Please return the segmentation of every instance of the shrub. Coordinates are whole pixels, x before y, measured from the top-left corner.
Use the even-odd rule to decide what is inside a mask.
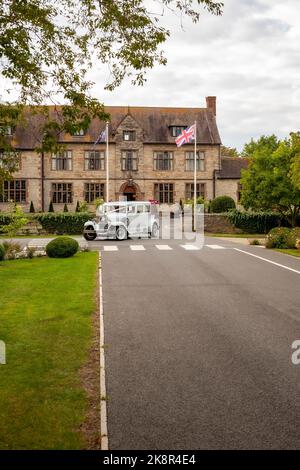
[[[249,244],[255,246],[259,246],[260,244],[259,240],[255,239],[251,240],[250,240]]]
[[[280,214],[272,212],[244,212],[236,210],[228,212],[227,217],[232,224],[237,228],[249,233],[267,233],[273,228],[286,223],[282,218]]]
[[[69,237],[60,237],[51,241],[46,247],[46,252],[49,257],[54,258],[65,258],[70,257],[77,253],[79,246],[77,241]]]
[[[232,209],[236,208],[235,202],[231,197],[227,196],[219,196],[212,200],[210,204],[210,212],[213,213],[220,213],[227,212]]]
[[[35,213],[35,210],[33,202],[31,201],[30,205],[30,209],[29,212],[31,213]]]
[[[64,204],[63,212],[66,213],[68,212],[68,208],[67,204]]]
[[[75,212],[78,212],[76,213],[80,212],[80,203],[81,202],[77,201],[76,208],[75,207]]]
[[[5,256],[5,250],[3,246],[3,245],[0,244],[0,261],[3,261]]]
[[[298,243],[300,239],[300,228],[298,227],[291,229],[290,232],[288,239],[289,246],[290,244],[292,248],[296,248],[298,247]]]
[[[50,213],[54,213],[54,211],[53,202],[51,201],[49,205],[48,213],[49,212]]]
[[[266,244],[266,248],[277,248],[284,249],[295,248],[295,242],[292,241],[291,236],[291,231],[289,228],[283,227],[276,227],[278,228],[273,228],[268,234]]]
[[[4,243],[3,241],[3,247],[5,251],[5,257],[8,259],[15,259],[17,253],[20,253],[22,250],[22,248],[20,244],[16,242],[9,241],[5,241]]]
[[[91,219],[91,214],[87,213],[55,213],[49,214],[37,214],[35,217],[39,222],[44,230],[48,233],[52,233],[61,235],[66,234],[82,234],[84,225],[85,222]]]

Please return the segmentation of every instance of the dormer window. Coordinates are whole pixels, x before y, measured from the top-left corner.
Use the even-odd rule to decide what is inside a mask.
[[[132,130],[125,130],[127,131],[123,131],[123,140],[126,141],[131,141],[131,142],[136,140],[136,132]]]
[[[79,136],[84,136],[86,133],[84,129],[80,129],[76,131],[74,131],[72,135],[76,137]]]
[[[170,126],[170,133],[172,137],[178,137],[183,131],[184,130],[188,127],[186,126]]]

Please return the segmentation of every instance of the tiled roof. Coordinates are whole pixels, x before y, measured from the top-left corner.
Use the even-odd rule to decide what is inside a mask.
[[[218,175],[219,180],[220,179],[240,179],[241,177],[241,170],[243,169],[247,169],[249,164],[249,160],[247,158],[231,157],[221,157],[221,169]]]
[[[118,127],[125,117],[129,114],[144,131],[144,142],[151,143],[174,143],[174,139],[169,132],[169,126],[190,126],[197,120],[197,141],[202,144],[220,144],[221,142],[214,113],[212,109],[204,108],[178,108],[156,107],[147,107],[109,106],[104,109],[110,114],[110,141],[114,141],[114,135]],[[33,149],[38,146],[41,136],[41,131],[44,118],[42,113],[30,114],[26,111],[24,122],[17,127],[15,137],[17,147],[21,149]],[[72,137],[68,135],[62,135],[59,141],[66,142],[81,142],[94,143],[105,126],[104,122],[94,119],[91,124],[85,136],[77,137]],[[53,108],[50,112],[55,112]]]

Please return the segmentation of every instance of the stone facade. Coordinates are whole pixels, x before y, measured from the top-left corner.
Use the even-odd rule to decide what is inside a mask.
[[[207,201],[218,195],[228,194],[237,200],[237,180],[222,179],[220,149],[221,142],[216,123],[216,97],[207,97],[207,108],[190,109],[186,108],[137,108],[111,107],[107,109],[111,117],[109,137],[109,200],[118,200],[123,196],[135,200],[149,200],[163,197],[156,190],[159,184],[170,183],[173,194],[169,206],[185,200],[187,196],[187,184],[193,184],[193,171],[186,170],[186,152],[194,152],[193,143],[176,148],[173,127],[185,128],[197,120],[197,150],[204,153],[204,165],[197,173],[197,182],[201,184],[201,190]],[[66,169],[53,169],[52,154],[39,155],[35,151],[36,143],[29,134],[29,127],[16,130],[15,142],[21,156],[20,170],[14,174],[14,180],[23,180],[26,187],[26,197],[16,201],[22,204],[25,211],[29,210],[31,200],[36,211],[48,210],[50,202],[53,201],[55,211],[61,211],[66,201],[69,209],[74,211],[77,201],[85,201],[87,183],[102,185],[104,199],[106,194],[106,171],[104,167],[96,170],[86,169],[85,153],[99,151],[105,153],[106,146],[105,142],[95,144],[101,132],[104,128],[104,124],[94,120],[84,136],[62,135],[61,141],[71,157]],[[173,152],[172,168],[164,170],[155,170],[154,152]],[[123,156],[126,151],[132,151],[136,157],[136,168],[122,167]],[[55,202],[53,192],[56,183],[62,191],[70,190],[69,196],[63,196],[60,203]],[[0,210],[6,210],[8,205],[5,199],[0,204]],[[126,140],[124,133],[131,132],[132,140]],[[13,190],[6,194],[6,200],[15,194]],[[37,126],[35,121],[32,126]]]

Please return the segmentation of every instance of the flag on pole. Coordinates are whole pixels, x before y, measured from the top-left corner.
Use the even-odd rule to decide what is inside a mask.
[[[100,134],[94,144],[95,145],[100,144],[98,143],[106,142],[106,129],[104,129]]]
[[[193,124],[193,125],[186,129],[182,131],[182,132],[175,140],[177,147],[179,147],[184,144],[189,143],[193,140],[195,140],[195,124]]]

